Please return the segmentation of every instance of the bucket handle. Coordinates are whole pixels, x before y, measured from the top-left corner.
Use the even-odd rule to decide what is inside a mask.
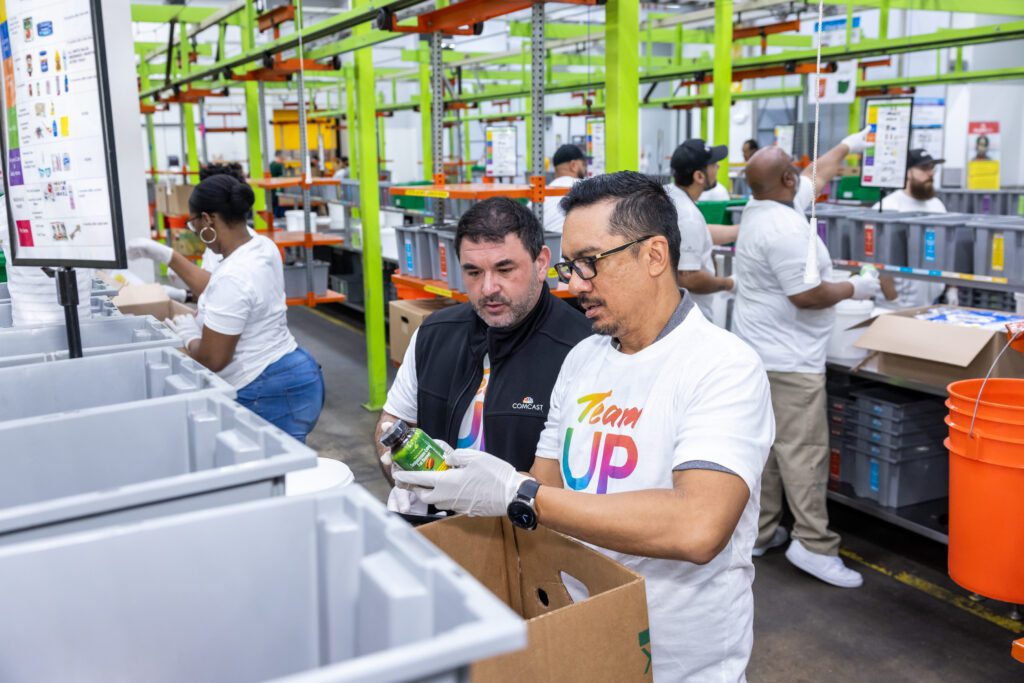
[[[1009,349],[1016,339],[1024,335],[1024,327],[1011,336],[1000,352],[995,358],[986,375],[978,392],[968,435],[969,439],[973,439],[974,426],[982,395],[985,387],[1002,355]]]

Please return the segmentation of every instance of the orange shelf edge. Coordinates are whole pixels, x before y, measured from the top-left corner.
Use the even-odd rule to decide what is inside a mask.
[[[1014,641],[1012,648],[1012,654],[1015,659],[1020,662],[1024,663],[1024,638]]]
[[[462,302],[468,301],[468,297],[464,292],[450,289],[447,283],[439,280],[429,280],[401,274],[394,273],[391,278],[396,287],[402,287],[428,294],[450,298]],[[553,295],[559,298],[568,299],[574,297],[566,286],[560,284],[557,289],[550,290]]]
[[[266,235],[279,247],[326,246],[344,244],[344,238],[334,235],[329,235],[322,233],[311,233],[307,234],[303,232],[289,231],[276,231],[272,234]]]
[[[515,199],[530,199],[533,191],[532,186],[524,184],[477,183],[470,184],[453,184],[422,186],[393,186],[389,188],[389,194],[398,196],[428,197],[446,199],[457,199],[480,200],[496,197],[505,197]],[[571,188],[554,187],[545,187],[544,197],[564,196]]]
[[[326,294],[322,296],[310,295],[306,297],[288,298],[285,303],[289,306],[315,306],[319,304],[332,303],[339,303],[343,302],[348,298],[344,295],[331,290],[327,290]]]

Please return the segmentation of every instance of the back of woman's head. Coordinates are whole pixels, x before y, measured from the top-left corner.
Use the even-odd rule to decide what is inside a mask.
[[[217,214],[227,223],[233,223],[245,220],[255,201],[255,195],[251,187],[231,175],[220,174],[211,176],[201,181],[195,188],[189,200],[190,211],[194,216],[202,213]]]

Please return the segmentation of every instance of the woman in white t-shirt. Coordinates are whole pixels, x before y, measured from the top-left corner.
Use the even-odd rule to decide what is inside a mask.
[[[149,258],[168,265],[198,297],[198,315],[180,315],[167,323],[181,338],[191,356],[236,387],[238,402],[303,442],[318,420],[325,396],[321,369],[311,355],[298,346],[288,328],[281,256],[274,242],[247,229],[246,218],[256,198],[251,187],[226,174],[204,179],[195,189],[189,201],[190,215],[188,226],[210,249],[224,258],[214,273],[205,271],[165,245],[144,238],[129,243],[128,258]]]

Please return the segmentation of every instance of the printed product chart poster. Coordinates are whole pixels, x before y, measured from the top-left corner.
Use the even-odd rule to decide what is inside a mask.
[[[105,128],[110,118],[102,95],[100,63],[95,26],[99,26],[99,0],[56,0],[0,0],[0,38],[2,45],[4,82],[3,99],[3,149],[5,157],[8,218],[15,261],[25,265],[110,266],[124,264],[124,250],[119,203],[111,200],[117,187],[113,164],[113,134]]]
[[[866,121],[868,128],[867,140],[869,145],[863,156],[861,186],[894,189],[903,188],[905,184],[907,155],[909,150],[913,105],[913,98],[891,98],[887,99],[866,99]]]

